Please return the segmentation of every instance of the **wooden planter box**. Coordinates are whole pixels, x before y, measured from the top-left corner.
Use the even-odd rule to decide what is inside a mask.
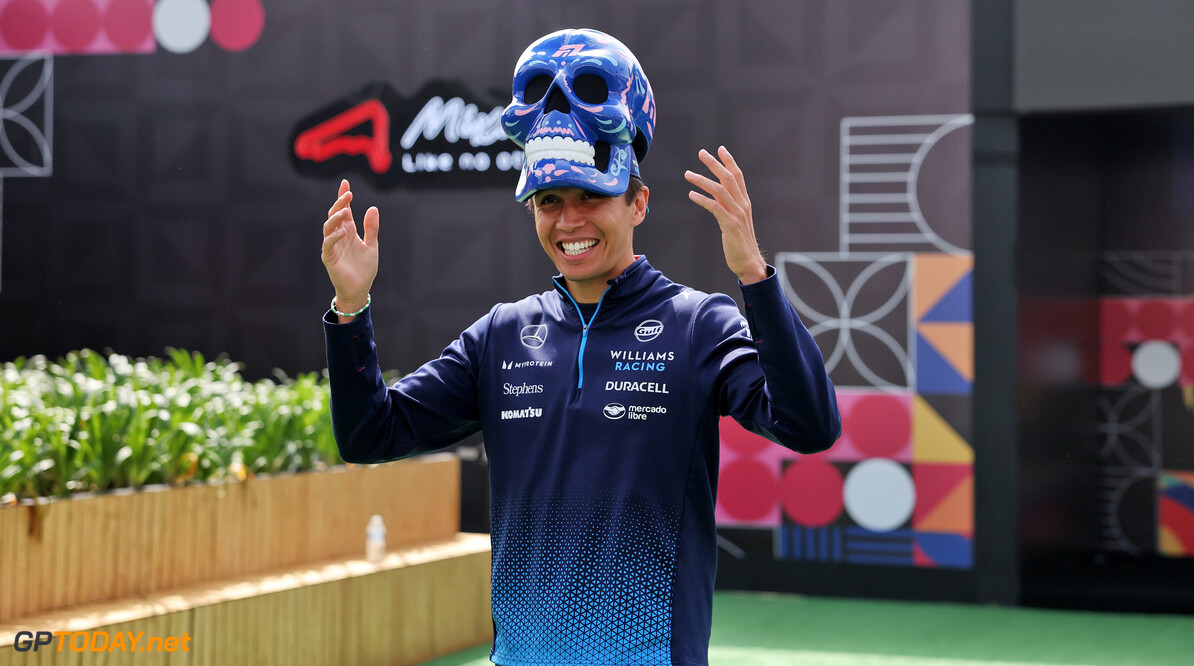
[[[50,500],[44,507],[39,531],[32,503],[0,509],[0,624],[40,613],[81,605],[149,596],[176,589],[329,560],[364,556],[365,528],[371,515],[381,514],[388,529],[388,549],[455,538],[459,530],[460,464],[454,456],[440,455],[374,467],[352,467],[250,480],[231,484],[160,487]]]

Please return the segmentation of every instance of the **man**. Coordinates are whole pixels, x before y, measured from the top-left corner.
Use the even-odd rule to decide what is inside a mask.
[[[716,559],[715,508],[720,415],[732,415],[745,427],[801,453],[827,449],[841,432],[835,394],[816,345],[788,302],[757,246],[743,174],[727,149],[698,155],[715,179],[687,171],[693,201],[714,215],[720,227],[727,266],[740,278],[747,319],[728,296],[700,293],[668,280],[633,251],[633,231],[647,213],[650,191],[640,181],[638,164],[649,148],[655,121],[654,95],[633,54],[616,39],[594,30],[565,30],[540,38],[520,58],[503,124],[527,154],[515,198],[529,202],[540,243],[559,271],[552,290],[491,309],[436,358],[388,389],[381,380],[367,304],[377,265],[379,213],[371,207],[364,216],[364,238],[357,236],[346,180],[324,226],[323,260],[337,293],[325,324],[335,434],[344,459],[355,462],[389,461],[441,449],[479,430],[484,434],[491,475],[492,601],[495,635],[492,659],[499,664],[706,664]]]

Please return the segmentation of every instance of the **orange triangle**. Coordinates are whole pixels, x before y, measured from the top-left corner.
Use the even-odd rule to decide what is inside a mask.
[[[974,347],[973,324],[968,322],[944,322],[940,323],[920,323],[917,329],[921,336],[942,355],[965,380],[973,382]]]
[[[913,461],[921,463],[938,463],[973,464],[974,458],[973,449],[922,397],[913,395]]]
[[[916,254],[915,258],[913,306],[914,318],[917,322],[973,268],[973,257],[936,254]]]
[[[974,486],[973,475],[961,482],[940,501],[936,507],[916,523],[914,527],[919,531],[973,535],[974,506],[973,502]]]

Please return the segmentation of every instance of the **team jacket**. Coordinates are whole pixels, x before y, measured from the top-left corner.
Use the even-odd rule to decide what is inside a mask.
[[[799,452],[827,449],[841,432],[835,394],[814,341],[783,294],[775,276],[743,288],[746,319],[727,295],[702,293],[672,282],[640,257],[607,288],[588,325],[557,276],[554,290],[493,308],[434,359],[388,389],[383,383],[368,310],[349,324],[325,323],[334,433],[344,460],[359,463],[390,461],[441,449],[482,430],[491,477],[492,603],[495,638],[491,659],[505,666],[581,664],[706,664],[717,553],[714,514],[718,470],[719,416],[731,414],[743,427]]]

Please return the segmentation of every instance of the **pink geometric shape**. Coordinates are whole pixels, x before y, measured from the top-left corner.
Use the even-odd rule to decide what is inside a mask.
[[[898,396],[890,395],[868,395],[857,400],[843,419],[844,428],[848,430],[853,443],[864,456],[891,458],[908,446],[911,435],[911,419],[907,403],[902,403]]]
[[[1127,339],[1132,326],[1133,310],[1130,303],[1125,299],[1101,299],[1100,306],[1100,336],[1103,341],[1112,343]]]
[[[154,0],[0,0],[0,55],[22,54],[34,51],[44,51],[54,54],[88,55],[124,53],[153,53],[156,48],[151,25]]]
[[[756,454],[773,445],[770,441],[746,430],[731,417],[726,416],[721,418],[719,422],[719,433],[722,444],[736,451],[746,454]]]
[[[777,481],[775,474],[760,462],[747,459],[742,459],[725,465],[721,470],[717,497],[717,506],[730,521],[749,522],[762,520],[776,509],[778,500]]]
[[[259,0],[214,0],[211,4],[211,38],[221,47],[227,51],[236,52],[245,50],[256,43],[263,31],[265,20],[265,10]]]
[[[51,16],[51,21],[53,36],[68,53],[85,53],[98,34],[100,25],[99,11],[92,0],[62,0],[54,9]]]
[[[1194,386],[1194,344],[1186,346],[1181,355],[1181,373],[1178,384],[1182,387],[1189,387]]]
[[[47,8],[37,0],[10,0],[0,11],[0,32],[7,44],[8,50],[19,51],[28,51],[33,50],[44,41],[49,27]]]
[[[1111,386],[1120,385],[1131,377],[1131,351],[1122,343],[1104,341],[1101,345],[1101,354],[1099,367],[1100,375],[1100,383]]]
[[[152,3],[144,0],[111,0],[104,17],[106,32],[112,43],[120,52],[140,52],[153,51],[156,46],[152,33]],[[145,48],[148,42],[149,48]]]
[[[823,527],[835,521],[843,510],[843,476],[837,467],[820,456],[806,456],[788,466],[781,481],[780,493],[785,513],[792,522],[808,527]]]
[[[1179,326],[1182,332],[1185,336],[1186,340],[1194,342],[1194,300],[1190,300],[1185,303],[1181,310],[1179,317]]]
[[[1166,300],[1151,300],[1141,303],[1136,312],[1135,317],[1136,326],[1145,339],[1171,340],[1175,331],[1178,319],[1177,304]]]
[[[875,456],[864,448],[868,446],[875,450],[875,437],[870,431],[873,426],[863,423],[868,414],[876,411],[864,402],[863,409],[856,414],[856,405],[872,397],[881,398],[885,405],[894,407],[897,403],[904,416],[894,416],[897,425],[905,421],[910,424],[911,405],[912,397],[907,393],[893,393],[862,389],[845,389],[837,391],[838,403],[843,421],[843,433],[841,438],[825,455],[830,460],[840,462],[857,462]],[[911,462],[912,446],[909,425],[905,436],[890,438],[880,434],[878,450],[894,451],[889,455],[882,456],[900,462]],[[895,448],[895,439],[901,440],[901,447]],[[857,436],[861,432],[862,438],[861,444]]]

